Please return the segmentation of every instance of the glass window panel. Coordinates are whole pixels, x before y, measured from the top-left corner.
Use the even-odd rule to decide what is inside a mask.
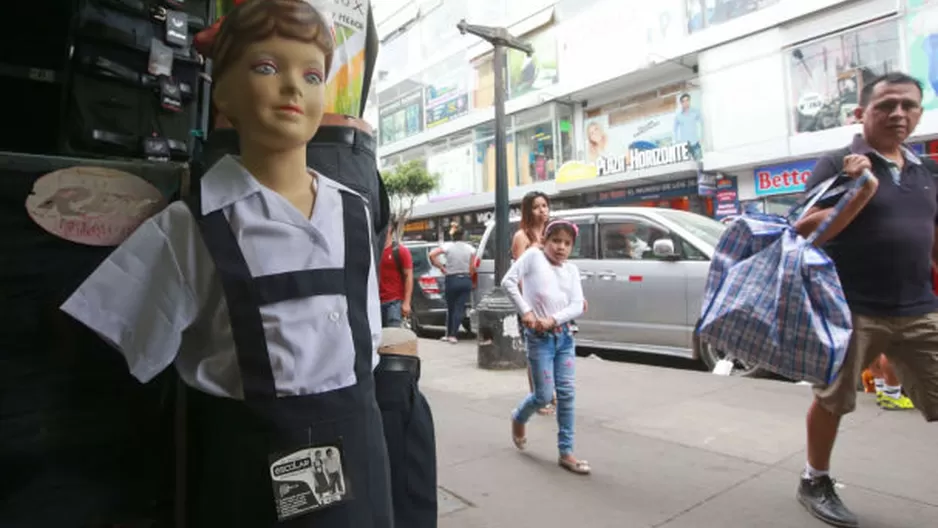
[[[686,0],[688,31],[692,33],[729,21],[778,3],[780,0]]]
[[[789,49],[787,55],[789,74],[789,100],[792,123],[791,128],[794,133],[813,132],[857,123],[854,112],[858,106],[860,93],[865,83],[882,74],[900,69],[900,54],[898,25],[895,19],[843,33]]]

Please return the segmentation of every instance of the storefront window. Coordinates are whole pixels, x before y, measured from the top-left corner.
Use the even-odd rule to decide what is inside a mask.
[[[429,195],[430,201],[435,201],[470,195],[478,190],[472,156],[473,148],[473,132],[465,132],[434,142],[428,149],[427,167],[428,171],[438,176],[438,188]]]
[[[685,0],[687,9],[688,31],[691,33],[705,29],[740,17],[778,3],[780,0]]]
[[[400,83],[394,87],[379,93],[379,144],[386,145],[399,141],[418,133],[423,130],[423,89],[419,83],[409,80]]]
[[[515,164],[518,173],[517,177],[519,186],[541,181],[546,181],[554,178],[556,166],[555,140],[554,125],[552,118],[553,105],[545,105],[514,116],[513,121],[513,126],[515,130]]]
[[[530,92],[546,88],[559,82],[559,76],[556,32],[551,27],[524,38],[527,43],[531,45],[534,51],[533,55],[529,58],[525,53],[515,50],[509,50],[507,56],[508,80],[508,90],[509,98],[514,98]]]
[[[473,97],[472,106],[477,109],[488,108],[494,106],[494,80],[493,59],[491,53],[474,61],[473,65],[475,78],[473,88]],[[507,79],[506,81],[506,91],[507,89]]]
[[[443,61],[428,69],[422,76],[424,87],[424,101],[425,127],[431,128],[462,116],[469,112],[469,87],[472,71],[466,59],[465,52],[461,52]]]
[[[793,133],[812,132],[848,125],[857,122],[854,113],[859,103],[859,96],[865,83],[884,73],[900,69],[900,50],[897,20],[889,20],[802,45],[788,50],[789,79],[792,126]]]
[[[585,123],[585,149],[587,161],[594,163],[599,167],[615,167],[614,169],[602,170],[600,175],[621,172],[626,169],[633,151],[647,151],[677,147],[661,158],[670,163],[702,158],[705,141],[704,126],[701,110],[701,93],[695,81],[661,87],[653,92],[641,94],[617,103],[588,111]],[[678,147],[686,143],[687,148]]]
[[[495,142],[494,137],[495,129],[493,121],[475,128],[474,133],[475,159],[476,173],[482,181],[482,192],[489,192],[494,191],[496,170],[495,165]],[[508,187],[513,187],[517,185],[516,155],[515,154],[514,134],[510,129],[506,135],[507,165]]]
[[[556,106],[557,118],[557,131],[559,138],[560,157],[556,161],[558,166],[565,162],[573,160],[575,156],[573,138],[573,107],[568,105],[559,104]]]

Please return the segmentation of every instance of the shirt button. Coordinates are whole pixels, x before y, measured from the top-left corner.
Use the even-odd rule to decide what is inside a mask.
[[[337,312],[334,312],[330,313],[329,317],[332,322],[334,322],[338,321],[340,314]]]

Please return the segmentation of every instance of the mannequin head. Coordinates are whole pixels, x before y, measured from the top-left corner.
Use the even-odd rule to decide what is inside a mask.
[[[213,60],[213,102],[220,113],[227,117],[238,131],[243,146],[249,144],[266,151],[281,151],[303,147],[314,135],[320,124],[325,104],[325,81],[331,64],[334,42],[329,25],[320,13],[303,0],[247,0],[234,8],[224,19],[211,44],[209,54]]]

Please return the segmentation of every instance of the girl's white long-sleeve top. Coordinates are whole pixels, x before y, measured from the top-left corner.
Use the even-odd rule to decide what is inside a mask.
[[[533,247],[523,253],[512,265],[502,280],[501,286],[506,290],[519,312],[523,314],[533,311],[538,318],[552,317],[559,326],[568,322],[583,314],[584,301],[579,270],[576,266],[568,261],[560,265],[551,264],[541,248]],[[519,287],[519,282],[524,282],[523,293]]]

